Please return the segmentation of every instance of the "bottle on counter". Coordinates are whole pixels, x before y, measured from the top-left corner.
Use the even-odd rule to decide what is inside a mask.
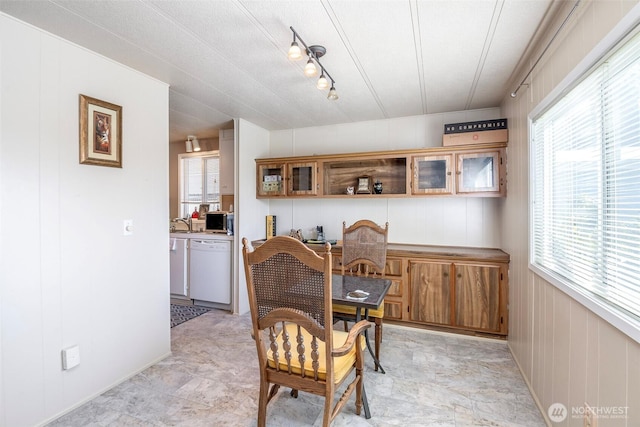
[[[194,208],[194,211],[191,216],[192,219],[198,219],[199,217],[199,213],[197,208]]]

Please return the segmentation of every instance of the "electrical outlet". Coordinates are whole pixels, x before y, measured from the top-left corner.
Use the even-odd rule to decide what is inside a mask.
[[[62,350],[62,366],[65,371],[79,365],[80,361],[79,347],[77,346],[70,347]]]
[[[584,408],[584,413],[583,426],[586,427],[597,427],[597,416],[594,411],[592,407],[587,403],[585,401]]]

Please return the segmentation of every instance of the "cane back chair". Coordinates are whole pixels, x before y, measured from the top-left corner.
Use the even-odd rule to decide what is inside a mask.
[[[371,325],[364,320],[353,326],[349,332],[333,330],[331,285],[332,263],[330,245],[326,243],[326,250],[322,257],[299,241],[287,236],[275,236],[250,252],[248,239],[243,238],[243,254],[254,337],[257,348],[260,376],[258,426],[265,426],[268,403],[276,394],[280,386],[290,387],[292,396],[297,397],[298,390],[324,396],[323,426],[328,426],[355,390],[356,400],[355,412],[359,415],[364,404],[366,418],[371,418],[363,383],[363,331]],[[334,392],[355,369],[355,376],[334,407]]]
[[[348,274],[385,277],[388,230],[388,221],[383,229],[372,221],[364,219],[359,221],[348,227],[343,221],[342,256],[341,271],[343,275]],[[375,323],[375,357],[380,361],[380,349],[382,338],[382,328],[384,313],[384,300],[379,309],[368,311],[368,319]],[[355,307],[335,304],[333,308],[335,319],[355,319]],[[378,370],[377,363],[374,370]]]

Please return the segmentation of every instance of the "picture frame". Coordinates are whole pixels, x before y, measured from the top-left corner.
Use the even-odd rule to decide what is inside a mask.
[[[200,204],[199,207],[199,219],[205,219],[206,214],[209,212],[210,208],[210,204],[206,203],[207,204]]]
[[[80,155],[80,164],[92,165],[122,168],[122,107],[108,102],[80,94],[79,111]]]
[[[358,183],[356,191],[356,194],[371,194],[372,192],[372,180],[370,176],[362,176],[357,178],[357,183]]]

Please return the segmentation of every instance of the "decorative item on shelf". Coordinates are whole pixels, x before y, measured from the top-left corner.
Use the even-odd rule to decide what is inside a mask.
[[[199,213],[197,208],[194,208],[194,211],[191,216],[192,219],[199,219]]]
[[[293,40],[288,52],[288,58],[291,60],[298,60],[303,58],[302,52],[296,40],[299,40],[305,48],[305,52],[308,57],[308,60],[304,68],[304,74],[309,77],[315,77],[318,73],[316,64],[321,68],[321,75],[317,82],[316,86],[320,91],[329,88],[327,99],[336,101],[339,97],[335,88],[335,81],[324,66],[320,63],[319,59],[326,54],[326,47],[319,45],[313,45],[309,46],[302,40],[297,32],[291,26],[290,28],[293,33]],[[327,78],[331,81],[330,87]]]
[[[265,175],[263,178],[263,191],[268,192],[281,192],[282,178],[280,175]]]
[[[507,118],[471,122],[444,124],[443,146],[468,145],[499,142],[508,142],[508,135]]]
[[[304,241],[303,240],[302,230],[301,229],[295,230],[296,229],[291,229],[289,234],[289,238],[290,237],[294,238],[300,241]]]
[[[353,187],[355,186],[348,186],[346,189],[346,194],[349,195],[354,195],[355,188]]]
[[[266,218],[266,239],[269,239],[276,236],[276,216],[274,215],[267,215]]]
[[[371,186],[371,177],[369,176],[362,176],[357,178],[358,184],[358,186],[356,192],[358,194],[370,194],[372,193]]]
[[[206,213],[209,212],[210,208],[210,204],[200,204],[199,209],[199,217],[200,219],[204,219],[206,217]]]
[[[377,179],[374,184],[373,187],[374,193],[377,194],[382,194],[383,190],[383,185],[381,181]]]

